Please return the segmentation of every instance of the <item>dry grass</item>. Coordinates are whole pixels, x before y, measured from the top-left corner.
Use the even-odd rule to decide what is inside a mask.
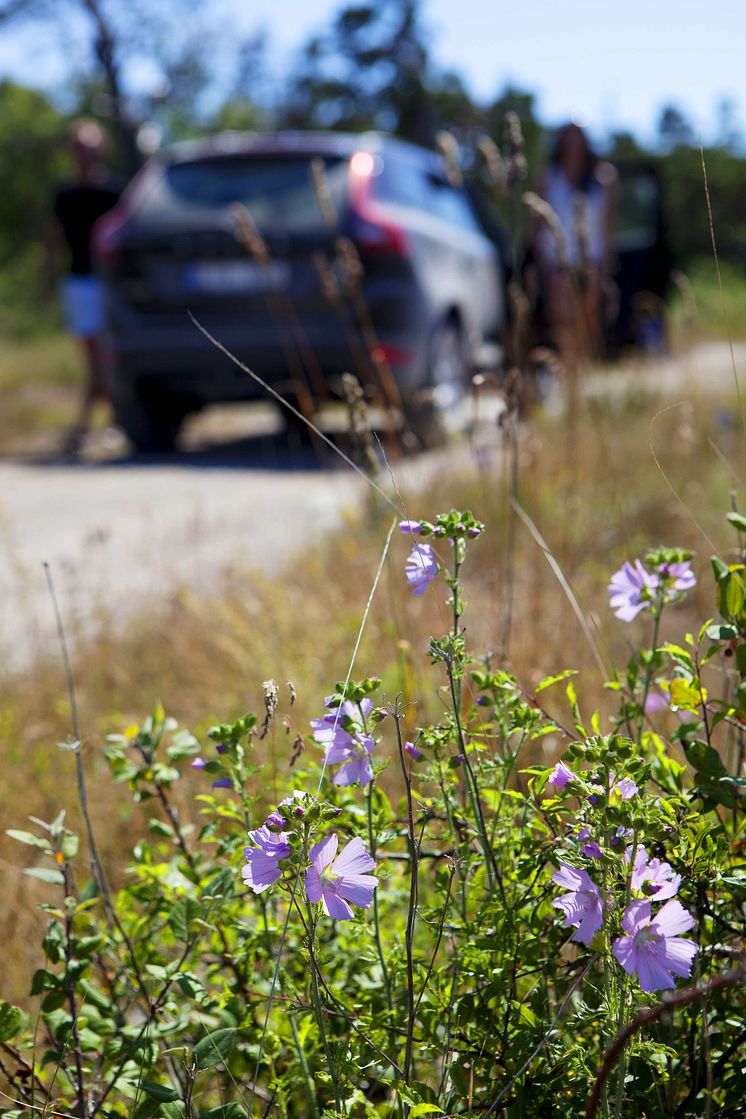
[[[75,657],[93,808],[104,855],[114,875],[123,873],[124,851],[140,822],[125,790],[109,783],[99,749],[105,734],[142,718],[159,698],[168,711],[202,737],[211,723],[261,708],[262,680],[293,681],[299,693],[290,730],[278,729],[265,787],[270,800],[277,766],[281,781],[294,731],[304,729],[335,681],[344,677],[391,513],[369,509],[273,581],[235,567],[221,596],[204,600],[182,591],[130,618],[124,633],[103,616]],[[732,546],[722,516],[745,465],[740,422],[727,402],[701,396],[660,413],[652,426],[655,448],[674,492],[657,468],[649,450],[651,423],[660,403],[639,391],[586,406],[571,455],[563,422],[544,417],[522,431],[519,444],[519,498],[549,544],[580,601],[608,664],[623,662],[637,629],[614,621],[607,607],[608,574],[623,560],[657,544],[694,548],[701,582],[688,605],[671,612],[669,627],[678,633],[697,625],[714,610],[708,576],[707,554]],[[491,461],[438,481],[428,493],[407,497],[407,514],[427,516],[454,505],[470,507],[488,523],[488,533],[471,547],[465,571],[468,643],[478,655],[489,650],[530,689],[544,675],[569,667],[581,669],[580,698],[584,712],[608,705],[589,645],[544,557],[524,527],[517,526],[513,638],[504,648],[508,474],[500,462],[503,452],[495,440]],[[70,716],[60,665],[55,661],[0,683],[0,748],[3,766],[0,812],[3,827],[22,827],[29,813],[46,818],[65,806],[76,821],[72,756],[55,746],[70,734]],[[381,674],[387,693],[403,691],[417,701],[416,718],[425,718],[439,703],[437,675],[426,666],[427,637],[447,627],[444,587],[420,600],[406,595],[401,572],[408,545],[397,533],[361,648],[355,675]],[[15,866],[28,851],[0,836],[0,858],[7,890],[5,916],[0,922],[6,958],[15,977],[3,994],[22,997],[38,958],[32,946],[41,921],[32,904],[45,890],[18,873]],[[194,814],[190,796],[205,786],[198,774],[188,781],[182,800],[187,817]]]

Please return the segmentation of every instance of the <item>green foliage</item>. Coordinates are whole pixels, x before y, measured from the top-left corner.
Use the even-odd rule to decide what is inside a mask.
[[[644,982],[642,967],[623,968],[619,953],[629,912],[659,913],[671,887],[692,920],[693,959],[670,979],[680,990],[700,982],[708,993],[640,1023],[601,1090],[602,1114],[736,1115],[743,1097],[743,1076],[732,1057],[741,1041],[744,1020],[739,1012],[746,877],[743,761],[746,687],[735,649],[746,640],[740,604],[726,587],[741,565],[713,562],[714,594],[722,619],[676,641],[658,642],[660,617],[684,592],[662,582],[646,606],[652,641],[641,645],[608,685],[619,703],[610,727],[582,712],[582,678],[569,669],[541,680],[528,694],[511,673],[468,651],[461,623],[460,571],[484,526],[455,510],[422,524],[421,533],[441,539],[454,609],[451,629],[431,640],[430,653],[442,675],[443,713],[404,744],[405,704],[383,694],[377,676],[336,684],[316,745],[338,747],[320,772],[319,751],[273,760],[286,768],[286,794],[274,805],[263,790],[263,743],[281,713],[277,689],[265,683],[265,721],[251,713],[211,728],[202,744],[156,705],[150,717],[109,740],[105,753],[114,779],[155,814],[134,848],[121,891],[110,895],[102,870],[87,882],[89,852],[81,853],[64,817],[9,832],[40,864],[27,868],[48,885],[42,962],[31,982],[39,1025],[28,1029],[19,1010],[0,1003],[0,1042],[16,1096],[25,1106],[74,1115],[83,1096],[95,1114],[231,1119],[260,1112],[292,1117],[497,1114],[511,1117],[581,1116],[609,1045],[640,1011],[657,1008],[664,985]],[[362,879],[345,895],[344,872],[317,867],[318,844],[334,831],[340,845],[361,840],[374,859],[375,890]],[[196,798],[196,824],[178,809],[178,785],[194,761],[221,786]],[[558,875],[582,874],[598,920],[586,931],[564,899]],[[373,779],[363,786],[339,784],[344,750],[373,758]],[[351,901],[351,917],[336,920],[306,892],[314,867],[324,890]],[[645,557],[655,567],[688,559],[688,553],[658,551]],[[663,728],[646,703],[653,692],[668,699]],[[650,923],[640,944],[659,943]]]

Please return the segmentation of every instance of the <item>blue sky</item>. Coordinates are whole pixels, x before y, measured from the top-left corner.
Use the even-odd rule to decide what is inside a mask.
[[[663,104],[672,101],[680,105],[705,138],[714,133],[717,103],[726,96],[737,104],[737,122],[746,132],[746,0],[545,0],[424,0],[422,11],[436,61],[460,71],[475,94],[488,99],[510,81],[537,92],[541,116],[554,123],[570,117],[585,119],[595,133],[627,127],[650,137]],[[294,49],[341,6],[339,0],[205,0],[218,25],[249,31],[264,27],[268,30],[278,71],[285,70]],[[63,34],[47,32],[40,42],[39,29],[6,27],[0,45],[0,74],[47,87],[60,80],[68,60],[80,47],[73,21]]]

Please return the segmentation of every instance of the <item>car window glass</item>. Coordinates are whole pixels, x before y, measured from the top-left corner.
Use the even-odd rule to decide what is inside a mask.
[[[649,175],[624,176],[620,178],[617,222],[616,245],[618,251],[632,251],[652,246],[658,239],[658,223],[659,191],[654,178]]]
[[[178,203],[188,208],[219,209],[237,202],[244,204],[259,228],[310,229],[324,224],[311,177],[312,155],[303,156],[213,158],[173,164],[166,169],[166,181],[172,197]],[[334,203],[338,206],[344,201],[348,175],[348,164],[346,160],[326,158],[324,162],[329,189]]]
[[[480,232],[480,227],[473,211],[471,204],[463,191],[454,187],[444,179],[431,176],[430,183],[431,209],[445,220],[464,229],[474,232]]]
[[[381,172],[374,180],[375,197],[382,201],[416,208],[435,215],[450,223],[473,232],[481,232],[480,226],[469,201],[462,190],[452,187],[447,180],[412,162],[386,156]]]
[[[429,197],[428,177],[424,169],[408,161],[389,157],[384,158],[381,172],[374,178],[374,189],[375,197],[385,202],[424,209],[428,209]]]

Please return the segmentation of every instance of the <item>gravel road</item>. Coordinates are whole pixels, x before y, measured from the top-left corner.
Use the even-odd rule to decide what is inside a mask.
[[[55,459],[0,462],[0,670],[22,667],[39,651],[54,649],[54,631],[42,564],[50,563],[65,616],[77,620],[91,615],[100,603],[124,617],[130,608],[181,584],[209,590],[217,586],[227,565],[239,558],[244,566],[267,572],[281,571],[299,548],[310,545],[341,520],[344,510],[359,501],[363,482],[339,461],[319,467],[312,453],[288,450],[281,439],[267,430],[267,415],[258,408],[250,421],[254,429],[236,430],[235,419],[217,415],[196,424],[188,437],[188,449],[176,458],[147,461],[128,457],[121,443],[94,447],[88,460],[75,465]],[[699,346],[687,355],[602,374],[587,381],[592,392],[622,392],[633,377],[674,394],[695,383],[705,389],[733,387],[730,353],[724,343]],[[410,460],[403,472],[412,484],[468,456],[463,448]],[[738,346],[736,364],[746,366],[746,346]]]

